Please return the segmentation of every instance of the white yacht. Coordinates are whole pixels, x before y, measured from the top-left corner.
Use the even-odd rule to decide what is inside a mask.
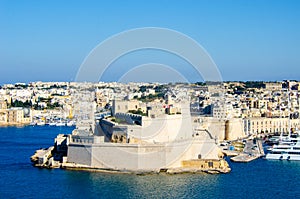
[[[66,126],[66,123],[62,121],[60,121],[56,123],[56,126]]]
[[[35,124],[39,126],[44,126],[45,124],[45,122],[44,121],[40,121]]]
[[[76,126],[76,122],[74,121],[69,121],[69,123],[68,121],[66,125],[69,126]]]
[[[283,160],[299,160],[300,162],[300,141],[299,132],[295,131],[297,132],[297,137],[291,137],[291,122],[289,118],[288,130],[290,135],[286,136],[286,137],[281,134],[281,136],[277,138],[274,138],[275,140],[278,144],[274,144],[272,148],[268,148],[269,152],[266,156],[266,159]],[[290,107],[291,109],[290,102],[290,93],[289,89],[287,90],[288,94],[288,112],[290,116]]]
[[[274,145],[272,149],[270,151],[266,156],[266,159],[275,160],[299,160],[300,162],[300,141],[295,142],[297,143],[291,142],[293,143],[284,143],[276,145]]]
[[[50,121],[49,126],[56,126],[56,122],[51,122]]]
[[[37,123],[33,121],[29,124],[32,126],[38,125],[37,124]]]

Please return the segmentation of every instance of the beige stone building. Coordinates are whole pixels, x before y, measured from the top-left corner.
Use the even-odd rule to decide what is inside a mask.
[[[25,117],[24,110],[24,109],[20,107],[13,107],[15,108],[5,109],[1,109],[0,112],[0,124],[3,125],[14,125],[25,124],[29,124],[31,121],[31,117],[30,115],[26,115]]]
[[[126,113],[130,110],[136,110],[141,109],[142,112],[146,113],[146,106],[143,106],[139,101],[135,100],[128,101],[118,100],[113,100],[112,109],[112,115],[115,115],[117,113]]]
[[[296,130],[300,128],[300,119],[279,118],[269,118],[262,117],[258,118],[250,118],[244,119],[244,131],[249,134],[269,133],[288,133],[289,131],[289,125],[291,129],[292,130]]]
[[[219,140],[232,140],[244,137],[248,136],[247,135],[244,130],[243,123],[243,119],[241,118],[220,119],[213,117],[199,117],[199,124],[198,128],[202,129],[209,132],[213,138],[217,138]]]
[[[24,117],[24,112],[22,108],[11,108],[7,110],[7,122],[11,124],[18,123],[23,123]]]
[[[0,109],[7,109],[7,102],[4,100],[0,100]]]
[[[5,110],[1,109],[0,110],[0,124],[6,124],[7,122],[7,111],[4,109]]]
[[[265,89],[271,91],[278,91],[282,90],[282,83],[280,82],[268,82],[264,83],[265,85]]]

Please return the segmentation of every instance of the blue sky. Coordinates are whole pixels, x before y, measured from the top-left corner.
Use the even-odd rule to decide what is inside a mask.
[[[224,80],[272,80],[293,79],[300,80],[300,1],[279,1],[275,0],[269,1],[259,0],[245,1],[241,0],[207,1],[196,0],[178,1],[109,1],[105,2],[91,1],[30,1],[0,0],[0,84],[6,83],[39,81],[74,81],[78,69],[89,52],[102,41],[115,34],[132,28],[151,27],[160,27],[173,29],[187,35],[195,40],[205,48],[217,65]],[[121,64],[130,66],[132,62],[126,58]],[[170,59],[168,65],[177,64],[176,59]],[[105,80],[114,80],[114,76],[108,74]],[[193,77],[191,72],[191,79],[198,81],[197,77]],[[150,61],[147,57],[146,63]]]

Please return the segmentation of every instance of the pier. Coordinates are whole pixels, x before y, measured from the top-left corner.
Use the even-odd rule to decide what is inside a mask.
[[[262,140],[256,140],[255,144],[254,141],[250,140],[246,140],[248,141],[245,144],[245,146],[243,152],[234,157],[230,158],[231,161],[236,162],[246,163],[257,159],[265,155],[264,152],[262,144]]]
[[[254,160],[259,158],[261,156],[247,154],[243,153],[237,156],[232,157],[230,160],[234,162],[242,162],[246,163]]]

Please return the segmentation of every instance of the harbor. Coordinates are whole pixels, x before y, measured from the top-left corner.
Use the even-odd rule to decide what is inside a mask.
[[[90,170],[44,169],[39,169],[32,167],[28,159],[34,150],[40,147],[45,147],[53,144],[53,138],[58,134],[70,134],[73,129],[69,127],[31,126],[21,127],[23,128],[9,127],[0,129],[1,145],[0,153],[3,161],[0,165],[0,173],[2,180],[0,183],[2,190],[0,194],[1,198],[18,198],[22,196],[28,198],[35,198],[40,195],[46,198],[58,198],[62,196],[66,198],[82,198],[86,197],[86,191],[89,190],[89,197],[95,198],[101,196],[108,198],[136,197],[145,198],[155,191],[157,197],[166,197],[170,192],[170,187],[176,186],[172,192],[173,196],[183,197],[197,194],[212,198],[230,198],[235,197],[240,198],[249,195],[254,198],[292,198],[296,195],[300,195],[300,190],[291,188],[291,179],[293,179],[293,186],[300,186],[300,161],[268,161],[261,158],[244,164],[236,163],[229,161],[228,162],[232,172],[222,175],[209,175],[204,172],[193,174],[185,173],[178,175],[169,175],[165,173],[159,174],[155,173],[144,175],[133,175],[129,173],[97,172]],[[264,189],[271,189],[280,190],[277,192],[270,192],[267,196]],[[24,192],[29,186],[31,191]],[[27,184],[23,189],[20,184]],[[257,186],[265,188],[257,190]],[[40,188],[47,184],[46,188]]]

